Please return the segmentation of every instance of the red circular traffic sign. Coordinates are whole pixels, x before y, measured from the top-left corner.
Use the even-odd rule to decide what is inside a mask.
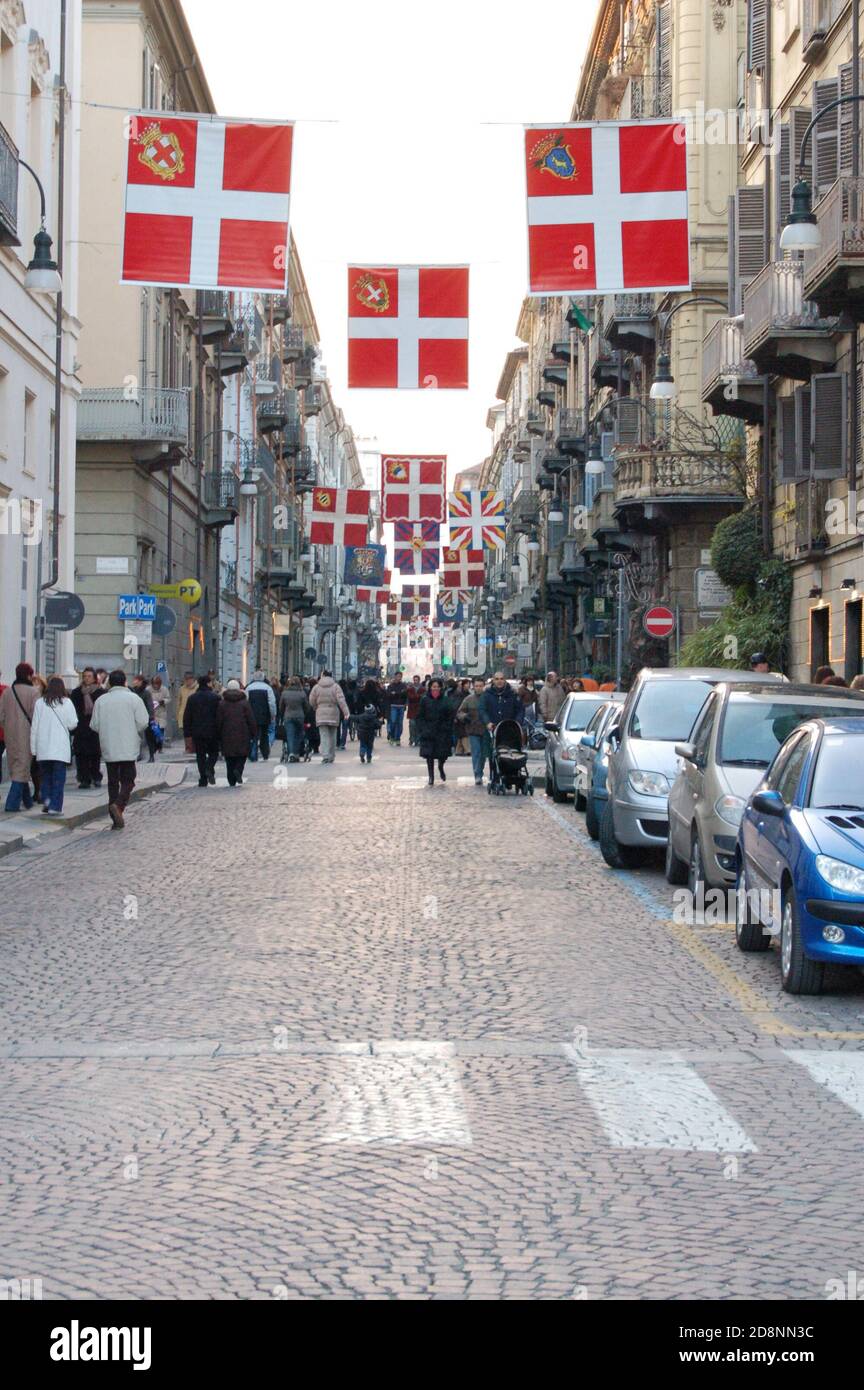
[[[645,631],[649,636],[660,639],[668,638],[675,629],[675,615],[672,610],[664,606],[654,606],[645,613],[643,619],[643,626]]]

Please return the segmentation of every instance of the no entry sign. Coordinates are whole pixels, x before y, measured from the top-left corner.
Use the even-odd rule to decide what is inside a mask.
[[[643,626],[645,631],[649,636],[659,639],[664,639],[670,636],[674,630],[675,624],[675,616],[672,610],[664,606],[654,606],[646,611],[643,618]]]

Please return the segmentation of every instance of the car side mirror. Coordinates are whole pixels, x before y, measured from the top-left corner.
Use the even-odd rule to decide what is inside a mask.
[[[698,766],[699,760],[694,743],[685,742],[675,744],[675,753],[684,760]]]
[[[786,806],[784,801],[779,792],[772,790],[764,790],[754,794],[751,801],[751,808],[759,814],[775,817],[781,817],[785,814]]]
[[[550,732],[558,732],[561,726],[556,722],[551,721],[547,721],[543,724],[545,729]]]
[[[589,748],[594,748],[596,745],[596,737],[594,733],[587,733],[583,735],[580,741],[582,746]]]

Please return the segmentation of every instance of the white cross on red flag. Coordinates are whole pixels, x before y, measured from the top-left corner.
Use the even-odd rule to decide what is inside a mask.
[[[128,153],[121,283],[281,292],[287,289],[290,191],[293,125],[232,122],[206,116],[132,115]]]
[[[425,521],[444,522],[445,512],[446,456],[393,456],[383,455],[382,460],[382,520],[388,522],[403,521],[418,522]]]
[[[690,288],[686,129],[679,121],[662,120],[566,124],[556,127],[525,127],[525,141],[529,250],[529,295],[685,290]]]
[[[384,586],[376,589],[357,587],[356,592],[356,597],[359,602],[367,602],[378,605],[389,603],[391,595],[391,588],[392,570],[384,568]]]
[[[444,550],[441,568],[439,572],[440,584],[444,588],[468,589],[482,587],[485,581],[484,552],[480,550],[464,550],[449,548]]]
[[[309,539],[314,544],[338,546],[364,546],[367,540],[368,522],[372,494],[369,490],[316,488],[311,495],[311,502]]]
[[[351,266],[348,275],[349,388],[448,389],[468,389],[468,362],[469,270],[468,266],[367,268]]]

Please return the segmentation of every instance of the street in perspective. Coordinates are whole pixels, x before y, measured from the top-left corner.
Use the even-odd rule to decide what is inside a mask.
[[[850,1330],[837,1304],[864,1299],[864,1240],[855,1210],[864,1161],[864,554],[857,499],[863,473],[860,0],[595,0],[569,9],[541,66],[525,53],[518,0],[443,7],[434,24],[415,6],[248,2],[245,27],[224,0],[0,0],[0,1301],[32,1305],[16,1324],[34,1367],[101,1361],[158,1374],[203,1366],[242,1325],[212,1320],[214,1303],[552,1301],[586,1304],[656,1364],[828,1365]],[[284,1308],[252,1335],[284,1339]]]

